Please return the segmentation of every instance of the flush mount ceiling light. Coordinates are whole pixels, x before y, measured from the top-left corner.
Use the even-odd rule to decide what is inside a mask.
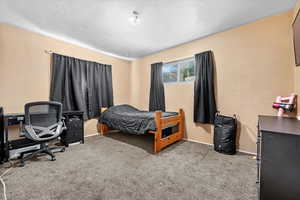
[[[138,25],[140,22],[139,13],[137,11],[133,11],[132,13],[132,17],[130,17],[130,21],[132,25]]]

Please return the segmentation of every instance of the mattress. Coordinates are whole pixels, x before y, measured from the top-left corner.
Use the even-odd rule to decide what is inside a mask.
[[[126,105],[120,105],[111,107],[107,110],[102,113],[99,119],[99,122],[103,123],[110,127],[110,128],[119,130],[123,132],[137,135],[141,135],[145,134],[149,131],[155,131],[156,129],[155,116],[155,112],[152,112],[140,110],[129,105],[125,104]],[[177,115],[179,113],[173,112],[162,112],[162,117],[169,117]]]

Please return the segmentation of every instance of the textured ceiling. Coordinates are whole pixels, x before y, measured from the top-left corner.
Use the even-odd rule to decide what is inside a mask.
[[[219,32],[268,16],[287,11],[294,7],[296,0],[46,0],[0,0],[0,23],[8,24],[46,35],[101,52],[127,59],[142,57],[146,55],[215,33]],[[134,26],[130,23],[129,19],[133,10],[139,11],[141,21],[139,25]]]

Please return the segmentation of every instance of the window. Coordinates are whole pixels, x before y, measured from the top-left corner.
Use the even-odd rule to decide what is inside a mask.
[[[163,66],[163,79],[164,83],[181,82],[194,81],[195,77],[195,63],[194,58],[188,58],[190,59],[186,59],[178,61],[167,63],[166,62]]]

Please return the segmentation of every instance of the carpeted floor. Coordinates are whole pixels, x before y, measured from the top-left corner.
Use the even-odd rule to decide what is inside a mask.
[[[253,200],[257,199],[256,184],[256,169],[255,162],[249,155],[239,154],[232,156],[223,155],[213,151],[211,147],[205,145],[189,142],[179,142],[167,148],[158,155],[152,155],[152,136],[134,136],[118,133],[113,133],[109,137],[95,136],[86,138],[86,144],[72,146],[63,153],[57,153],[57,161],[51,162],[44,156],[34,161],[28,162],[24,168],[14,168],[4,177],[7,187],[7,194],[8,200]],[[0,171],[6,170],[1,166]]]

